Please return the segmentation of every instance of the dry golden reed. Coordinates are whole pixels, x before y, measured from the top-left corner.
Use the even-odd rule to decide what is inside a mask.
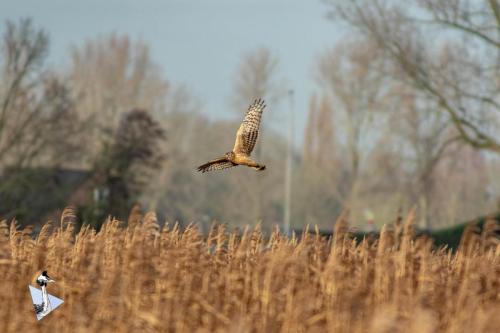
[[[138,208],[132,211],[128,227],[116,220],[108,219],[98,233],[86,225],[76,235],[74,229],[75,211],[68,207],[64,212],[59,225],[45,224],[35,239],[30,236],[31,229],[20,230],[15,223],[0,222],[0,269],[1,289],[0,332],[323,332],[500,332],[500,245],[495,234],[498,222],[488,221],[479,235],[471,227],[465,232],[459,249],[454,253],[445,249],[434,249],[429,238],[415,238],[413,224],[415,217],[411,212],[405,220],[398,219],[395,226],[383,226],[379,240],[354,241],[349,234],[347,216],[342,215],[336,223],[334,238],[328,239],[314,232],[284,237],[277,228],[266,238],[259,227],[247,228],[240,232],[228,230],[225,225],[215,225],[205,237],[193,226],[182,229],[177,225],[159,226],[154,212],[142,216]],[[43,268],[58,282],[50,285],[49,292],[65,300],[65,304],[39,322],[35,318],[27,286]]]

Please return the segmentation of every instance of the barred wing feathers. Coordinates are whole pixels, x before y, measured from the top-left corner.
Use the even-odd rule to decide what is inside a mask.
[[[203,173],[210,171],[220,170],[224,170],[225,169],[230,168],[236,165],[224,157],[223,158],[219,158],[208,162],[198,167],[197,170],[202,172]]]
[[[258,99],[253,102],[249,107],[246,114],[244,119],[237,132],[235,144],[233,151],[237,153],[242,153],[248,155],[250,155],[254,148],[258,137],[260,124],[263,111],[266,105],[262,99]]]

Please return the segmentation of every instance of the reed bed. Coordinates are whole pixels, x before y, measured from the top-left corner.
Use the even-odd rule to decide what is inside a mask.
[[[77,234],[74,229],[75,216],[72,209],[66,209],[59,224],[46,223],[34,240],[30,228],[21,229],[13,222],[1,221],[0,226],[0,265],[1,289],[0,332],[333,332],[500,332],[500,245],[495,233],[498,222],[488,221],[480,234],[471,225],[464,233],[460,247],[454,252],[444,248],[434,249],[430,238],[415,238],[413,226],[414,214],[410,213],[402,223],[384,226],[378,239],[353,240],[349,233],[347,217],[342,215],[335,224],[334,236],[328,239],[314,232],[284,237],[277,229],[266,236],[258,226],[241,230],[229,230],[223,225],[214,225],[208,235],[202,235],[193,225],[182,229],[177,225],[159,226],[154,212],[142,216],[137,210],[132,213],[127,224],[109,218],[98,232],[85,225]],[[49,286],[49,293],[64,299],[65,304],[40,321],[36,321],[27,287],[42,270],[47,270],[56,283]]]

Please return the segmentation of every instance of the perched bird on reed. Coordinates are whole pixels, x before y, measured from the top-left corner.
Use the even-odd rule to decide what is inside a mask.
[[[258,163],[251,159],[250,155],[254,148],[258,137],[262,113],[266,105],[262,99],[257,99],[250,105],[243,121],[236,134],[236,140],[232,151],[228,152],[222,157],[217,158],[199,166],[197,170],[202,172],[202,173],[215,170],[222,170],[240,165],[244,165],[255,169],[259,171],[265,170],[266,166]]]

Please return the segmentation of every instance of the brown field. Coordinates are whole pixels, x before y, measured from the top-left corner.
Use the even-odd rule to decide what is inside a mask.
[[[14,223],[0,222],[0,259],[1,295],[0,332],[154,332],[158,331],[201,332],[223,331],[242,332],[500,332],[500,244],[492,234],[497,226],[493,221],[487,222],[482,234],[477,234],[469,227],[464,234],[461,245],[456,253],[442,249],[432,249],[430,238],[414,238],[413,225],[414,215],[410,213],[402,225],[384,227],[379,241],[367,240],[357,243],[348,235],[346,218],[340,217],[335,226],[335,236],[331,241],[313,234],[287,239],[276,231],[266,238],[258,227],[239,232],[227,230],[221,225],[215,226],[207,237],[203,237],[193,226],[182,230],[176,226],[159,227],[154,214],[132,214],[127,227],[117,220],[106,221],[99,233],[86,227],[75,235],[72,223],[75,215],[67,208],[58,226],[47,223],[35,240],[31,238],[31,229],[19,230]],[[56,283],[49,286],[49,293],[64,299],[64,304],[38,323],[35,319],[27,286],[45,268]]]

